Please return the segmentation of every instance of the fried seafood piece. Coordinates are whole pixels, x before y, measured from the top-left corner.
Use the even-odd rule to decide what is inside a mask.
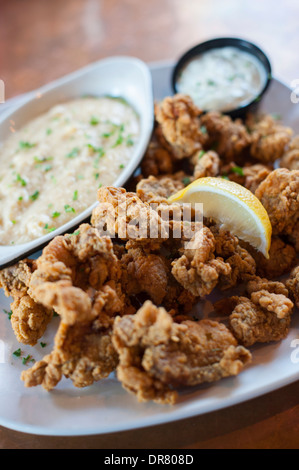
[[[235,162],[231,162],[221,167],[221,175],[227,178],[231,181],[233,181],[245,187],[253,193],[255,193],[255,191],[261,182],[270,174],[273,169],[270,165],[268,166],[262,164],[246,165],[242,167],[238,166]]]
[[[238,346],[237,341],[224,325],[210,320],[203,320],[199,322],[185,321],[179,324],[174,322],[171,316],[162,307],[158,308],[148,300],[134,316],[129,316],[115,319],[112,342],[119,355],[119,364],[117,368],[117,376],[124,388],[135,395],[139,401],[153,400],[158,403],[174,404],[177,399],[177,387],[192,386],[205,382],[213,382],[225,377],[238,375],[251,359],[251,353],[242,346]]]
[[[130,296],[145,293],[154,303],[158,305],[162,303],[170,310],[177,314],[181,311],[186,312],[190,311],[196,301],[196,297],[183,288],[174,278],[171,273],[171,261],[160,253],[148,253],[135,243],[131,241],[126,244],[127,252],[121,257],[122,273],[122,281],[123,291]]]
[[[146,178],[150,176],[157,176],[163,174],[172,174],[174,170],[174,164],[173,162],[174,158],[171,153],[154,140],[150,142],[147,150],[143,159],[141,163],[141,169],[142,175]]]
[[[184,184],[179,180],[175,180],[167,176],[159,178],[159,179],[153,176],[149,176],[147,179],[143,179],[137,184],[136,191],[137,196],[141,199],[142,202],[146,202],[150,204],[162,204],[160,203],[168,204],[168,198],[180,190],[184,188]]]
[[[153,210],[147,202],[143,202],[135,193],[127,192],[123,188],[103,187],[98,190],[99,205],[93,211],[91,219],[92,225],[98,229],[102,233],[106,231],[113,239],[117,234],[120,239],[125,240],[133,239],[141,245],[146,246],[150,249],[159,249],[161,244],[168,238],[169,230],[168,224],[163,221],[155,210]]]
[[[251,138],[250,155],[255,159],[264,163],[273,162],[282,157],[286,147],[290,140],[292,135],[292,130],[289,128],[281,125],[269,115],[264,115],[257,122],[255,117],[251,116],[247,119],[246,124],[250,131]]]
[[[274,235],[284,234],[285,235],[292,235],[293,232],[299,219],[299,171],[297,170],[280,169],[273,170],[262,183],[258,187],[255,193],[267,211],[271,222]]]
[[[158,125],[156,134],[163,146],[170,150],[173,156],[177,159],[189,157],[197,151],[201,149],[207,138],[206,134],[202,132],[199,119],[200,111],[194,104],[189,96],[181,94],[177,94],[171,97],[167,97],[160,103],[155,106],[155,115]]]
[[[26,387],[41,386],[48,391],[54,388],[64,376],[71,379],[75,387],[85,387],[90,385],[94,382],[106,377],[114,370],[118,362],[118,357],[111,340],[112,330],[115,315],[123,311],[123,301],[117,286],[113,281],[109,281],[97,291],[95,300],[97,315],[91,320],[89,314],[84,318],[80,314],[70,325],[68,315],[63,311],[61,315],[61,321],[55,337],[53,351],[29,369],[22,372],[21,377]]]
[[[36,261],[29,259],[25,259],[13,266],[0,271],[0,285],[4,290],[6,296],[13,296],[13,301],[10,306],[12,311],[11,320],[12,327],[18,341],[24,344],[35,345],[38,339],[42,337],[52,317],[53,310],[45,307],[33,299],[29,287],[31,277],[36,268]]]
[[[290,275],[290,276],[286,282],[286,286],[289,290],[290,296],[295,303],[298,309],[299,307],[299,266],[296,266],[292,271]]]
[[[215,256],[223,258],[224,260],[231,268],[228,274],[221,274],[219,281],[219,287],[224,290],[235,286],[237,282],[246,280],[250,275],[254,275],[256,271],[256,265],[255,261],[247,249],[240,246],[238,238],[230,233],[229,231],[223,229],[216,225],[210,228],[214,236],[215,242]]]
[[[238,159],[242,154],[250,145],[251,139],[245,127],[240,119],[232,120],[229,116],[223,115],[215,111],[204,114],[200,119],[201,125],[206,128],[209,136],[209,147],[213,146],[221,159],[227,162],[234,161],[238,161]]]
[[[215,240],[213,234],[207,227],[204,227],[194,235],[196,237],[192,240],[196,248],[190,248],[184,249],[181,257],[172,262],[172,273],[175,278],[181,285],[195,296],[203,297],[211,292],[217,284],[221,275],[227,276],[231,274],[231,269],[230,265],[224,262],[222,258],[215,258],[214,254],[215,248]]]
[[[282,168],[286,168],[290,170],[299,170],[299,137],[297,134],[291,141],[286,152],[285,152],[280,161],[280,167]]]
[[[101,308],[100,301],[97,296],[97,291],[108,281],[119,282],[121,274],[120,263],[113,251],[113,246],[109,237],[101,237],[96,229],[87,224],[82,224],[76,234],[55,237],[44,249],[42,254],[37,261],[37,268],[30,279],[30,288],[35,299],[48,308],[54,308],[59,315],[63,316],[65,322],[71,324],[84,319],[93,319],[98,313],[98,309]]]
[[[282,283],[269,281],[257,277],[248,283],[247,291],[251,298],[243,297],[234,297],[231,304],[234,308],[229,318],[229,327],[236,338],[240,343],[247,347],[259,342],[279,341],[288,335],[294,305],[292,301],[286,296],[288,291]]]
[[[191,162],[194,166],[193,175],[194,179],[205,177],[214,177],[219,175],[220,171],[220,165],[221,161],[217,153],[212,150],[206,151],[201,150],[195,154],[190,158]]]
[[[273,236],[272,239],[270,248],[269,253],[269,259],[266,259],[263,254],[253,249],[249,248],[251,254],[255,260],[256,264],[256,272],[258,276],[264,277],[270,279],[277,278],[290,271],[296,263],[296,252],[293,246],[284,242],[279,236]]]

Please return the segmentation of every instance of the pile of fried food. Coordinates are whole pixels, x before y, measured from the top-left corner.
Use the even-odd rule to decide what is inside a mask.
[[[91,224],[82,224],[75,233],[54,237],[37,260],[26,259],[0,272],[0,282],[7,296],[13,296],[11,323],[19,342],[33,346],[44,333],[55,311],[61,318],[52,352],[23,372],[21,377],[27,387],[41,385],[47,390],[53,389],[63,377],[70,378],[76,387],[86,387],[115,371],[118,379],[126,390],[136,395],[139,401],[153,400],[158,403],[175,403],[180,388],[238,375],[251,360],[251,352],[247,349],[255,344],[282,340],[288,333],[294,308],[299,306],[299,267],[296,260],[299,247],[299,136],[292,138],[292,131],[270,116],[249,116],[245,122],[215,112],[201,113],[188,96],[179,94],[165,99],[155,107],[155,129],[138,176],[134,176],[127,189],[102,186],[98,191],[99,204],[92,213]],[[269,260],[207,217],[195,229],[201,232],[201,245],[195,249],[185,249],[186,236],[179,239],[171,237],[177,220],[163,220],[163,207],[169,206],[168,198],[193,180],[208,176],[228,178],[246,187],[258,197],[266,209],[274,229]],[[223,322],[195,317],[193,307],[217,287],[224,297],[214,305],[215,312],[226,318]],[[141,237],[128,229],[141,213],[145,214],[159,226],[159,238],[150,238],[149,225]],[[126,202],[125,227],[120,228],[108,209],[112,205],[117,212],[119,199]],[[113,231],[116,237],[102,236],[99,226]],[[238,296],[229,296],[230,289],[237,286],[242,293]],[[181,206],[175,204],[168,208],[171,214],[181,210]],[[273,164],[279,159],[281,168],[273,169]],[[276,280],[288,273],[286,282]]]

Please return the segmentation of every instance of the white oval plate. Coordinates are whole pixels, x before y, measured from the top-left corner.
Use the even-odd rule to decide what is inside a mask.
[[[101,96],[107,95],[124,98],[135,110],[140,118],[140,137],[131,159],[113,185],[122,186],[126,183],[138,165],[143,156],[152,133],[154,117],[153,112],[153,98],[151,74],[147,65],[139,59],[125,56],[121,57],[111,57],[92,64],[45,86],[20,98],[20,104],[16,104],[15,99],[12,109],[8,108],[0,116],[0,143],[10,135],[11,120],[17,130],[30,120],[45,112],[56,104],[86,95]],[[90,216],[93,209],[97,203],[95,194],[95,203],[70,221],[54,231],[28,243],[11,246],[0,246],[0,269],[10,263],[30,254],[39,249],[57,235],[73,229]]]
[[[213,411],[245,401],[279,388],[299,379],[299,316],[296,310],[292,322],[292,327],[288,337],[281,342],[265,345],[259,345],[253,348],[253,363],[236,378],[228,378],[214,384],[185,389],[180,395],[179,403],[174,406],[157,405],[153,403],[138,403],[133,396],[124,391],[114,375],[85,389],[75,389],[69,380],[63,379],[55,390],[47,394],[41,387],[26,389],[20,379],[20,372],[29,366],[22,365],[22,360],[11,355],[20,346],[24,356],[31,354],[37,361],[50,352],[52,339],[60,319],[54,318],[42,341],[48,345],[43,349],[39,344],[33,348],[17,343],[6,314],[0,312],[0,414],[0,424],[19,431],[45,435],[77,435],[100,434],[137,428],[169,422]],[[264,110],[281,113],[284,122],[293,126],[299,132],[299,107],[291,103],[289,89],[275,79],[263,103]],[[153,80],[155,98],[160,99],[167,94],[171,94],[170,83],[171,65],[159,65],[151,67]],[[219,294],[215,293],[209,300],[198,305],[198,309],[205,315],[211,310],[211,301],[217,300]],[[9,301],[1,291],[0,296],[0,309],[10,310]]]

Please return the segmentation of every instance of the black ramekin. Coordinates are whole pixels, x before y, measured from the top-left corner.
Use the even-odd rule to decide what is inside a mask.
[[[228,46],[235,47],[256,57],[264,68],[266,72],[267,80],[262,90],[252,101],[247,104],[223,113],[231,116],[232,118],[243,117],[249,112],[255,112],[258,105],[269,86],[272,78],[272,71],[270,61],[264,52],[256,45],[246,40],[238,38],[223,37],[225,38],[216,38],[202,43],[195,46],[182,55],[176,64],[173,71],[171,81],[172,79],[172,88],[174,93],[178,93],[176,85],[179,74],[185,65],[191,60],[197,56],[209,50]]]

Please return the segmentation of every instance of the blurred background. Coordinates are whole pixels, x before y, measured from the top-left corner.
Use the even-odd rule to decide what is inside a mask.
[[[204,40],[219,36],[237,36],[248,39],[262,47],[271,60],[274,75],[288,84],[294,79],[299,77],[299,56],[297,52],[299,40],[299,4],[297,0],[286,0],[282,1],[262,0],[111,0],[0,0],[0,77],[6,84],[6,99],[36,88],[54,79],[104,57],[122,54],[135,56],[147,62],[166,60],[175,60],[187,49]]]

